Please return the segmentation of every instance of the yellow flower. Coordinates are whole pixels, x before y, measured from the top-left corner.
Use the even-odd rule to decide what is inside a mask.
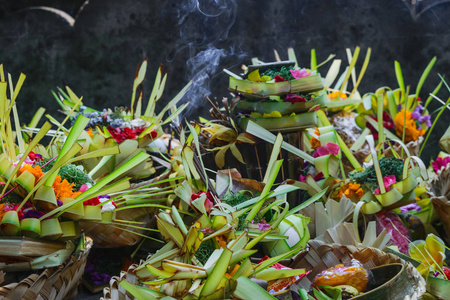
[[[418,240],[410,243],[409,248],[409,255],[414,259],[422,263],[416,268],[422,276],[427,276],[429,272],[434,272],[438,270],[441,270],[445,259],[445,254],[444,242],[438,237],[433,234],[429,234],[425,240]]]
[[[67,198],[74,198],[78,196],[82,192],[73,192],[72,188],[76,185],[74,183],[70,183],[65,179],[61,181],[61,177],[58,175],[55,180],[54,185],[53,183],[53,188],[55,192],[56,198],[58,199],[62,197]]]
[[[406,111],[406,122],[405,119],[405,112],[403,108],[400,112],[398,112],[394,119],[395,127],[396,134],[400,137],[402,137],[403,133],[403,127],[405,123],[405,142],[407,142],[414,141],[419,139],[419,137],[424,135],[426,131],[422,129],[418,129],[417,126],[416,122],[414,120],[411,116],[411,112],[410,111]]]

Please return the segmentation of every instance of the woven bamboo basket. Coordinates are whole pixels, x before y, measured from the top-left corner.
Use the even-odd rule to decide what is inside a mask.
[[[138,228],[120,224],[121,223],[105,224],[94,222],[81,221],[80,224],[85,233],[93,239],[95,247],[106,248],[113,248],[127,246],[131,246],[139,242],[144,237],[141,235],[145,235],[146,231]],[[153,213],[155,208],[140,208],[133,208],[117,211],[115,214],[115,219],[120,220],[133,221],[141,223],[140,227],[149,228],[155,220]],[[168,178],[170,172],[166,172],[166,173],[158,177],[138,183],[131,184],[130,190],[133,190],[142,186]]]
[[[417,270],[409,263],[392,254],[382,252],[381,250],[374,248],[359,248],[352,246],[344,246],[336,244],[325,244],[319,241],[311,240],[308,244],[310,250],[301,252],[295,257],[293,262],[289,267],[296,268],[302,268],[313,271],[296,284],[300,288],[309,289],[315,276],[324,270],[333,267],[338,264],[348,264],[353,259],[359,260],[366,269],[372,269],[376,267],[391,264],[401,264],[404,268],[401,276],[395,277],[386,283],[390,287],[382,288],[386,285],[376,289],[378,292],[384,294],[382,298],[377,294],[376,298],[362,298],[360,299],[408,299],[408,300],[419,299],[426,292],[426,285],[425,281]],[[359,299],[363,294],[351,299]]]
[[[143,286],[138,280],[134,272],[138,265],[134,264],[129,267],[127,271],[122,271],[119,276],[115,276],[111,278],[110,282],[110,286],[103,289],[103,297],[100,298],[100,300],[134,300],[135,298],[121,286],[119,284],[123,279],[134,285]]]
[[[441,220],[445,231],[447,236],[447,241],[450,241],[450,166],[448,166],[437,173],[434,178],[431,178],[430,185],[431,192],[434,196],[429,198],[432,202],[434,209]]]
[[[39,272],[30,274],[30,272],[26,273],[25,278],[16,279],[25,273],[16,274],[12,272],[5,273],[0,270],[0,299],[11,300],[21,299],[32,300],[43,299],[47,300],[60,299],[74,299],[77,293],[77,288],[81,281],[87,260],[88,255],[92,246],[92,239],[86,237],[85,248],[72,254],[68,260],[62,264],[58,266],[47,268]]]

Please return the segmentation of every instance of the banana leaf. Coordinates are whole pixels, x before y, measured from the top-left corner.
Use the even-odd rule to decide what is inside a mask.
[[[306,128],[313,127],[317,126],[318,122],[317,113],[315,112],[306,112],[293,116],[289,116],[274,118],[243,118],[239,119],[239,126],[245,129],[247,128],[250,121],[267,130],[277,132],[286,132],[297,131],[302,128]]]
[[[256,96],[263,96],[282,95],[288,93],[307,93],[317,91],[323,88],[322,82],[320,74],[311,75],[310,76],[298,79],[294,79],[290,81],[279,82],[275,83],[257,82],[252,81],[248,80],[241,80],[234,77],[230,77],[229,84],[229,90],[233,92],[237,92],[236,91],[245,95]]]
[[[288,102],[278,102],[256,101],[258,102],[242,100],[238,101],[235,107],[235,110],[240,111],[264,113],[269,114],[274,111],[278,111],[282,116],[287,116],[293,113],[297,113],[306,112],[311,108],[318,105],[324,106],[326,97],[324,95],[320,95],[312,100],[305,102],[298,102],[294,103]]]

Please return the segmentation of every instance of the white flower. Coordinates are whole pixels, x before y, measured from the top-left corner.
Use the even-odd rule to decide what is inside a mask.
[[[134,119],[130,121],[130,124],[134,127],[146,127],[150,124],[145,121],[139,118],[135,119]]]
[[[101,213],[107,212],[111,212],[115,210],[115,208],[114,204],[110,201],[102,205]],[[102,203],[106,202],[107,201],[111,199],[108,197],[99,197],[99,201]]]

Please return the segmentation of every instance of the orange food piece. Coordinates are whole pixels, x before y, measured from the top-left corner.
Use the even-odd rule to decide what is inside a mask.
[[[313,285],[316,288],[323,285],[333,286],[344,285],[349,285],[354,287],[360,292],[364,292],[367,286],[368,282],[368,274],[366,270],[362,267],[358,266],[352,266],[346,267],[341,264],[321,272],[322,273],[318,274],[314,280]]]

